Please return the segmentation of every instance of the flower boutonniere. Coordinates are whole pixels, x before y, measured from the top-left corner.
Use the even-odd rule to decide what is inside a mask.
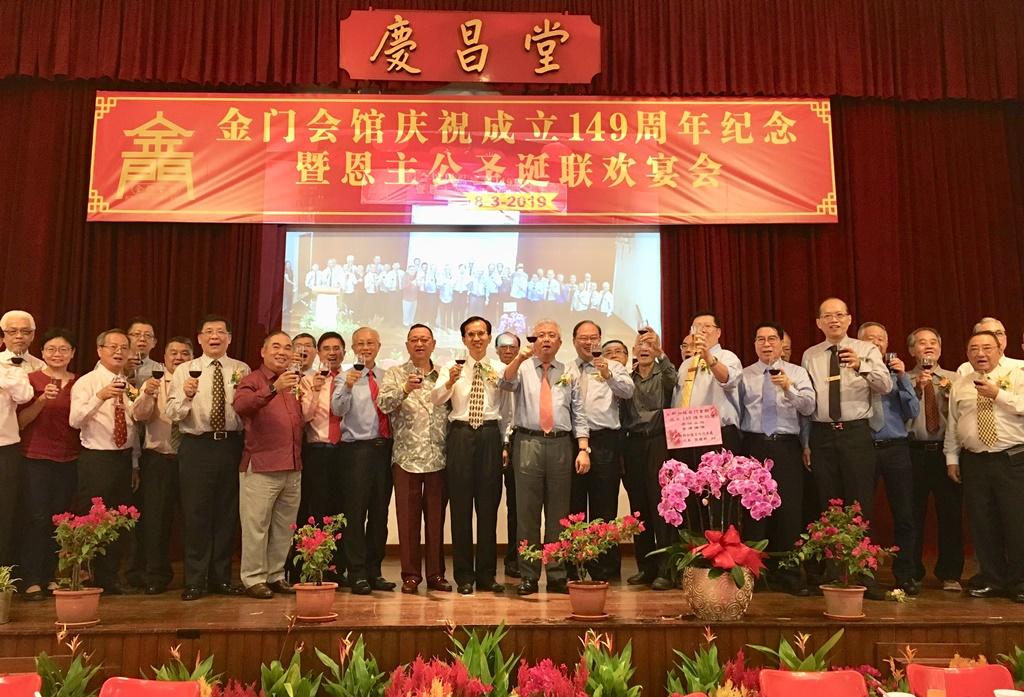
[[[698,372],[710,372],[710,368],[707,363],[702,357],[698,361]]]
[[[498,379],[498,374],[490,364],[481,362],[479,365],[481,366],[481,371],[484,377],[484,379],[493,384],[497,383]]]
[[[1001,390],[1010,390],[1011,383],[1008,375],[998,378],[995,382],[997,388]]]
[[[235,369],[231,375],[230,382],[233,385],[238,385],[243,376],[241,369]]]
[[[558,379],[555,384],[557,386],[566,386],[571,384],[572,379],[569,373],[565,372]]]
[[[938,388],[944,392],[948,392],[951,387],[951,379],[944,377],[940,377],[938,383]]]
[[[138,398],[140,394],[140,390],[132,385],[127,383],[125,391],[125,395],[129,402],[134,402]]]
[[[438,381],[439,374],[437,369],[432,369],[425,377],[425,379],[435,383]]]

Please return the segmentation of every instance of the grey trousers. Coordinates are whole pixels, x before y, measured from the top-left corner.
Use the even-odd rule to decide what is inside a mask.
[[[284,579],[284,567],[293,536],[291,526],[295,523],[300,501],[301,483],[301,472],[297,471],[263,473],[245,472],[239,473],[239,510],[242,533],[242,549],[240,575],[243,584],[247,588],[260,583],[272,583]]]
[[[517,500],[517,536],[536,546],[556,540],[562,529],[559,521],[570,513],[570,497],[576,442],[570,435],[556,438],[545,438],[518,432],[514,440],[513,459]],[[540,562],[520,559],[520,571],[524,579],[538,581],[540,576]],[[547,567],[547,582],[565,580],[567,575],[564,564],[552,564]],[[544,532],[542,541],[540,536],[542,511],[544,519]]]

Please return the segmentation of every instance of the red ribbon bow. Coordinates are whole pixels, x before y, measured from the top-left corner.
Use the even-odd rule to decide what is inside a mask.
[[[742,543],[738,532],[732,524],[727,531],[707,530],[705,534],[708,544],[696,546],[692,551],[702,556],[716,567],[725,570],[730,570],[736,566],[748,568],[756,579],[761,571],[765,568],[762,560],[766,555]]]

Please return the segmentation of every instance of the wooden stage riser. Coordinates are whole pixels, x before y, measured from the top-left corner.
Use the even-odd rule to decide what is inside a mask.
[[[336,657],[339,640],[350,631],[364,636],[369,650],[385,671],[414,658],[416,654],[446,656],[450,644],[444,628],[415,628],[346,627],[339,623],[329,626],[297,627],[289,634],[287,627],[257,631],[208,631],[193,639],[194,633],[156,630],[129,634],[98,629],[81,631],[80,637],[107,674],[135,676],[168,660],[170,647],[180,644],[182,656],[188,663],[198,650],[204,656],[214,653],[216,671],[247,681],[257,680],[261,663],[280,656],[289,658],[295,642],[305,643],[304,669],[322,669],[312,650],[313,645]],[[1024,623],[963,626],[934,624],[907,626],[862,623],[845,625],[846,634],[834,655],[833,665],[870,664],[881,668],[883,660],[908,644],[917,649],[920,656],[943,664],[955,651],[963,655],[984,654],[994,661],[996,653],[1008,651],[1015,644],[1024,646]],[[611,633],[617,648],[632,639],[636,681],[644,686],[646,694],[662,695],[666,673],[675,662],[674,647],[690,652],[702,642],[703,625],[689,622],[655,622],[645,625],[606,624],[597,628]],[[587,625],[566,622],[511,629],[503,647],[521,652],[530,662],[546,657],[572,665],[579,657],[580,637]],[[776,646],[782,630],[789,636],[798,631],[813,633],[812,645],[817,645],[843,624],[818,623],[790,624],[713,624],[720,656],[730,657],[748,643]],[[53,634],[0,635],[0,655],[4,672],[31,668],[31,659],[40,652],[66,654],[67,648],[58,649]],[[761,663],[760,654],[747,649],[748,662]]]

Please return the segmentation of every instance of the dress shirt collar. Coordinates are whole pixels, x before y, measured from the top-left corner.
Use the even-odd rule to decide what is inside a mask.
[[[542,367],[544,363],[539,357],[535,356],[530,360],[533,360],[538,375],[542,375]],[[549,365],[551,370],[563,370],[563,364],[556,359],[552,359]]]
[[[267,379],[268,383],[272,383],[276,380],[279,375],[273,371],[264,364],[261,364],[257,370],[260,373]]]

